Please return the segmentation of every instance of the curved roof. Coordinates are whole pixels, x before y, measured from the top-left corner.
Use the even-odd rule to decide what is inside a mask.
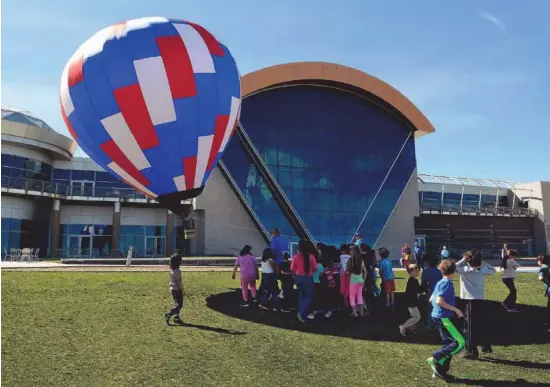
[[[22,123],[28,125],[36,126],[42,128],[52,131],[55,131],[46,122],[38,118],[31,113],[27,111],[23,111],[7,107],[2,107],[1,112],[1,119],[8,121]]]
[[[2,107],[1,125],[2,141],[16,144],[20,146],[26,146],[40,149],[44,151],[55,159],[67,160],[71,159],[76,149],[76,143],[71,139],[58,133],[44,121],[38,118],[29,112],[5,107]]]
[[[304,81],[328,81],[348,85],[362,90],[376,97],[385,102],[401,113],[416,129],[415,137],[434,132],[435,128],[424,115],[413,103],[397,90],[388,84],[377,78],[350,67],[331,63],[319,62],[296,62],[268,67],[245,75],[241,78],[242,92],[243,98],[260,91],[272,88],[285,83]]]

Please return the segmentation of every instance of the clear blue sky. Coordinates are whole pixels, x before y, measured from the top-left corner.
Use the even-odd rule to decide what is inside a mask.
[[[243,74],[274,64],[295,61],[328,61],[351,66],[378,77],[396,87],[417,105],[433,123],[437,132],[417,141],[418,171],[422,173],[527,181],[550,180],[550,102],[550,0],[480,0],[476,1],[406,0],[339,0],[280,0],[276,1],[236,0],[162,0],[150,1],[122,0],[54,0],[4,0],[2,6],[2,104],[32,112],[63,133],[68,133],[60,117],[58,89],[60,75],[65,63],[79,45],[99,29],[120,21],[147,16],[179,17],[199,23],[208,29],[231,50]]]

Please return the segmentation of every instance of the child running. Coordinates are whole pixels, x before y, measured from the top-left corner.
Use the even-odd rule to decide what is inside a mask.
[[[511,249],[507,253],[502,260],[501,264],[501,268],[503,271],[502,280],[503,282],[509,290],[509,294],[506,298],[502,303],[507,312],[517,312],[516,307],[517,295],[517,291],[515,285],[514,280],[516,276],[516,269],[521,266],[514,260],[518,257],[516,251]]]
[[[174,323],[179,324],[183,323],[179,316],[179,314],[183,306],[183,300],[185,293],[182,280],[180,268],[182,260],[181,255],[175,254],[170,257],[170,288],[171,292],[174,302],[174,307],[168,312],[164,314],[165,320],[167,325],[170,325],[170,318],[174,315]]]
[[[237,258],[234,267],[232,275],[232,279],[235,279],[237,269],[240,268],[240,278],[243,302],[240,307],[249,307],[249,301],[248,292],[250,288],[253,303],[257,303],[256,296],[256,280],[259,279],[258,265],[255,256],[252,255],[252,247],[249,245],[245,245],[240,252],[240,254]]]
[[[544,254],[546,255],[541,255],[537,257],[537,262],[540,268],[538,273],[538,277],[539,281],[542,281],[544,285],[545,295],[547,298],[547,321],[545,324],[548,328],[548,332],[550,332],[550,271],[550,255]]]
[[[350,304],[352,308],[352,315],[358,318],[357,309],[360,309],[360,315],[364,316],[363,300],[363,296],[362,296],[364,284],[367,277],[367,271],[362,259],[360,248],[354,244],[351,248],[351,257],[347,263],[347,270],[350,280]]]
[[[456,264],[450,260],[444,260],[439,267],[443,277],[437,284],[430,299],[433,305],[432,316],[433,323],[438,330],[442,339],[443,347],[435,352],[427,361],[433,371],[432,376],[451,381],[455,378],[449,374],[452,357],[461,351],[464,347],[465,341],[450,319],[455,314],[459,317],[464,317],[463,313],[455,305],[455,289],[452,280],[456,270]]]
[[[401,335],[407,336],[410,330],[412,330],[421,319],[421,315],[419,309],[419,297],[422,292],[422,289],[418,281],[419,271],[419,266],[410,263],[407,269],[409,276],[406,287],[405,294],[407,305],[411,318],[399,327]]]
[[[380,276],[382,280],[382,288],[385,294],[385,303],[386,309],[390,310],[394,310],[394,292],[396,291],[395,280],[395,276],[393,270],[393,266],[391,262],[388,257],[390,253],[388,249],[384,247],[379,249],[379,253],[381,260],[379,264],[379,270]]]

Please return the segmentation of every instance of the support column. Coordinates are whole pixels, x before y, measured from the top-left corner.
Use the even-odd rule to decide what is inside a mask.
[[[172,211],[168,210],[167,209],[166,222],[166,251],[168,256],[170,256],[175,253],[174,250],[173,246],[174,236],[174,215]]]
[[[114,204],[113,214],[112,227],[113,231],[112,232],[112,250],[120,250],[120,235],[121,213],[121,203],[117,200]]]
[[[50,249],[51,257],[53,258],[57,257],[59,248],[60,230],[60,221],[61,203],[59,199],[54,199],[51,220],[51,234]]]

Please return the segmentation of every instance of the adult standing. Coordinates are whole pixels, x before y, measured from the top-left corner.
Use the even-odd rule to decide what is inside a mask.
[[[275,255],[275,260],[276,270],[277,276],[279,273],[279,267],[283,260],[283,252],[289,251],[288,247],[288,241],[280,234],[280,230],[277,228],[272,229],[272,239],[270,244],[270,248],[271,248]]]
[[[303,324],[306,324],[306,320],[309,308],[312,301],[314,288],[313,274],[317,269],[317,263],[311,251],[315,247],[311,244],[302,239],[298,244],[298,253],[294,255],[291,264],[291,270],[295,276],[295,282],[297,289],[299,304],[298,320]]]

